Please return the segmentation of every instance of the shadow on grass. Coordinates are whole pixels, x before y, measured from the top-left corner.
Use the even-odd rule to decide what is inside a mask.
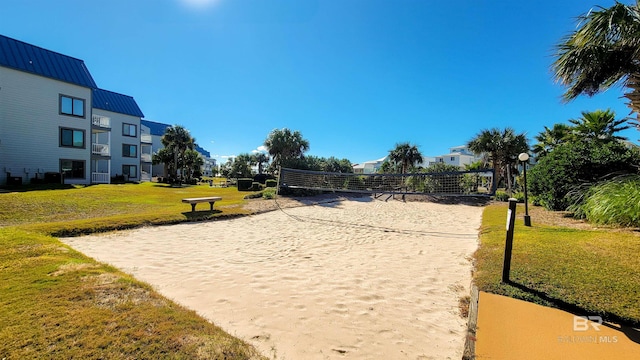
[[[574,304],[568,303],[563,300],[552,297],[541,291],[530,288],[525,285],[510,280],[505,283],[518,289],[536,296],[552,304],[559,309],[568,312],[577,316],[585,316],[590,315],[593,313]],[[635,328],[640,326],[640,323],[632,322],[630,324],[629,320],[623,319],[614,314],[607,313],[597,314],[601,316],[607,321],[619,324],[618,327],[612,324],[605,322],[602,325],[621,332],[628,338],[635,343],[640,344],[640,329]]]
[[[196,210],[195,212],[191,211],[186,211],[181,213],[187,218],[188,221],[190,221],[209,220],[217,216],[214,215],[219,214],[223,212],[221,210],[217,210],[213,209],[215,210]]]
[[[47,190],[66,190],[75,188],[76,186],[69,184],[39,184],[35,185],[10,186],[8,186],[0,189],[0,194],[4,193],[19,192],[44,191]]]

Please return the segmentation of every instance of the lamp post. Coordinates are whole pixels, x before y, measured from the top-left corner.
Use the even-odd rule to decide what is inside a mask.
[[[528,153],[522,153],[520,154],[519,154],[518,158],[521,162],[523,166],[524,176],[524,198],[525,206],[524,225],[527,226],[531,226],[531,220],[528,211],[528,204],[527,183],[527,179],[526,175],[527,165],[529,158],[530,158]]]

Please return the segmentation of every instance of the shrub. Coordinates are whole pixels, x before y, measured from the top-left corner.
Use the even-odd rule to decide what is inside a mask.
[[[590,185],[615,175],[637,173],[636,165],[640,162],[640,155],[637,150],[629,149],[619,142],[612,142],[604,144],[587,141],[576,141],[563,144],[541,159],[529,172],[529,188],[531,193],[541,205],[550,210],[565,210],[570,205],[576,202]]]
[[[237,179],[237,185],[238,191],[251,191],[252,189],[253,183],[253,179],[249,178],[239,178],[241,179]]]
[[[125,182],[125,176],[123,175],[117,175],[117,174],[113,177],[111,177],[111,183],[114,184],[124,184]]]
[[[365,185],[364,181],[361,177],[351,176],[346,180],[346,181],[344,185],[346,189],[353,190],[359,190],[363,189]]]
[[[277,180],[269,179],[265,181],[265,184],[267,188],[275,188],[277,185]]]
[[[252,182],[250,191],[251,190],[254,191],[258,191],[262,190],[263,186],[258,182]]]
[[[517,192],[519,193],[515,193],[512,197],[516,199],[518,203],[524,203],[525,201],[525,197],[523,192]]]
[[[588,190],[583,203],[569,208],[579,217],[585,218],[590,222],[598,224],[631,227],[640,227],[640,176],[636,175],[621,177],[595,185]]]
[[[276,189],[272,188],[268,188],[262,192],[262,197],[265,199],[274,199],[276,195]]]
[[[496,201],[507,202],[510,196],[509,195],[509,194],[504,191],[496,191],[495,195],[495,199]]]

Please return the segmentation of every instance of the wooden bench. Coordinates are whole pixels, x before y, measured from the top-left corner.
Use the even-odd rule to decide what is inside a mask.
[[[195,208],[196,204],[200,203],[207,202],[210,204],[210,210],[212,211],[214,207],[214,203],[222,199],[221,197],[201,197],[199,198],[188,198],[182,199],[182,202],[191,204],[192,210],[192,212],[195,212]]]

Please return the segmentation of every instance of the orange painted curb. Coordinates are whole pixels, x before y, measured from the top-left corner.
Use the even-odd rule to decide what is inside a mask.
[[[560,359],[564,360],[583,359],[640,359],[640,330],[606,323],[599,325],[599,317],[591,316],[591,320],[564,311],[498,295],[480,292],[479,296],[478,315],[476,334],[476,359],[534,360],[545,359],[551,360]],[[586,317],[593,314],[580,314]]]

